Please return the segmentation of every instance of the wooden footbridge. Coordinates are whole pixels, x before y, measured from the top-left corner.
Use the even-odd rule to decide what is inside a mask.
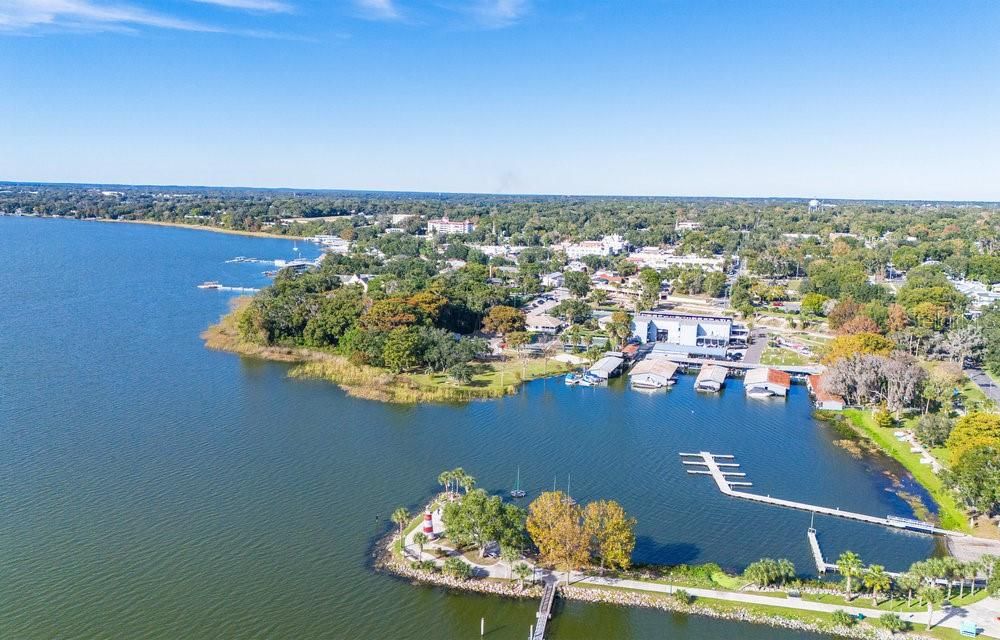
[[[538,611],[536,615],[537,620],[531,635],[531,640],[544,640],[547,623],[551,618],[554,601],[556,593],[557,582],[556,578],[546,581]]]
[[[833,516],[867,523],[925,533],[961,537],[965,534],[939,528],[922,521],[892,516],[879,517],[833,508],[765,496],[736,489],[732,487],[751,487],[752,483],[745,480],[746,473],[726,469],[738,469],[740,464],[733,462],[735,456],[726,454],[715,454],[703,451],[698,453],[680,453],[684,465],[696,466],[706,468],[688,469],[689,474],[711,475],[720,491],[726,495],[755,502],[812,512],[817,514]],[[730,477],[745,478],[740,481],[729,480]]]

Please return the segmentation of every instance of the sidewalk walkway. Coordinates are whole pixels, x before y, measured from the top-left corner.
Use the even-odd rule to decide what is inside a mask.
[[[866,618],[876,618],[890,612],[861,606],[831,604],[804,600],[800,598],[783,598],[757,594],[689,587],[635,580],[599,577],[589,577],[582,573],[572,572],[569,583],[628,589],[656,593],[670,594],[681,588],[693,596],[734,602],[800,610],[831,613],[840,609],[852,614],[862,613]],[[1000,598],[992,597],[964,607],[953,607],[945,611],[936,610],[934,614],[935,627],[959,629],[963,621],[972,620],[984,631],[981,637],[1000,638],[1000,621],[996,620],[1000,612]],[[462,558],[472,566],[477,576],[506,579],[510,578],[508,566],[502,562],[486,565]],[[435,540],[425,544],[420,559],[433,561],[440,567],[444,561],[428,551],[435,549],[445,550],[449,555],[460,555],[455,550],[441,545]],[[418,547],[413,541],[413,536],[422,529],[422,524],[407,535],[404,542],[404,553],[408,558],[418,559]],[[927,624],[927,615],[925,610],[921,612],[896,612],[903,620],[919,624]],[[535,579],[543,582],[566,577],[561,573],[555,573],[546,569],[539,569]],[[431,513],[435,532],[442,532],[441,510]],[[534,563],[523,558],[519,561],[535,569]]]
[[[811,611],[831,613],[838,610],[844,610],[854,615],[861,613],[867,618],[877,618],[889,612],[882,610],[850,605],[838,605],[809,601],[798,598],[781,598],[755,594],[678,586],[642,581],[608,578],[591,577],[573,581],[578,583],[671,594],[678,589],[682,589],[695,596],[742,603]],[[944,612],[936,610],[934,617],[935,627],[941,626],[949,628],[958,629],[963,621],[971,619],[977,623],[987,637],[1000,638],[1000,623],[995,618],[1000,612],[1000,598],[988,598],[966,608],[954,607]],[[903,620],[920,624],[926,624],[927,616],[925,612],[897,612]]]

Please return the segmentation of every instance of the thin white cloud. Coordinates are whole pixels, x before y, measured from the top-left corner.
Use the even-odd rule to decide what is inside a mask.
[[[292,11],[292,6],[284,2],[276,0],[194,0],[195,2],[214,5],[227,8],[264,12],[272,12],[279,13]]]
[[[493,28],[501,28],[513,25],[521,19],[529,10],[529,0],[476,0],[472,4],[470,11],[482,26]]]
[[[355,4],[365,17],[380,20],[395,20],[401,17],[400,11],[396,5],[394,0],[354,0]]]
[[[220,28],[153,12],[126,4],[109,4],[87,0],[0,0],[0,31],[21,32],[47,28],[60,29],[81,29],[115,31],[127,30],[134,27],[151,27],[165,29],[204,32],[223,32]]]

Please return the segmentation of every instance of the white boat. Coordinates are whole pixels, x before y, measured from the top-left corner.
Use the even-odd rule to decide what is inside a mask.
[[[222,285],[217,281],[206,281],[201,284],[197,285],[199,289],[219,289]]]
[[[771,391],[767,389],[761,388],[752,388],[746,391],[747,397],[758,399],[762,399],[774,397],[777,395]]]
[[[517,472],[517,477],[516,482],[515,489],[511,490],[510,493],[511,497],[517,499],[523,498],[526,496],[526,492],[520,488],[519,477],[519,466]]]

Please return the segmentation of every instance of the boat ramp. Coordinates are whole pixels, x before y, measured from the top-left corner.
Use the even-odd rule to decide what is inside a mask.
[[[679,453],[685,465],[702,467],[706,469],[687,469],[688,474],[711,475],[721,492],[726,495],[755,502],[800,510],[873,524],[924,533],[964,538],[965,534],[943,529],[922,521],[893,516],[879,517],[833,508],[771,497],[747,492],[732,487],[750,487],[752,483],[744,480],[734,481],[728,477],[745,478],[745,474],[735,471],[724,471],[723,468],[730,469],[738,468],[740,464],[733,462],[735,456],[718,454],[703,451],[698,453]]]

